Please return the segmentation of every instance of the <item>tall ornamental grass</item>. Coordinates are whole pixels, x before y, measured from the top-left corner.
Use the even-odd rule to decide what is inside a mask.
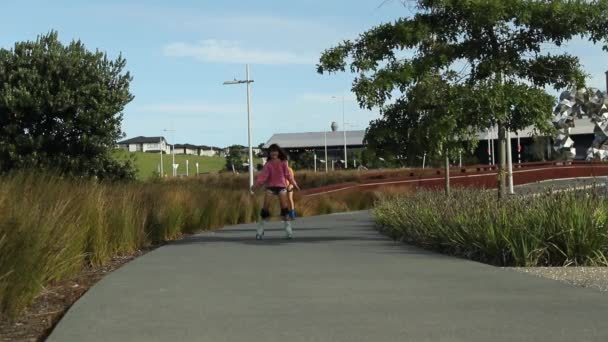
[[[593,190],[550,193],[526,197],[512,197],[498,203],[493,192],[478,190],[456,190],[450,198],[436,192],[422,191],[410,196],[388,196],[379,201],[373,212],[376,221],[381,230],[395,239],[438,251],[500,266],[545,266],[584,265],[588,266],[607,265],[608,245],[608,199],[604,190],[598,189]]]
[[[256,221],[262,194],[252,197],[243,185],[239,188],[230,183],[241,178],[230,175],[211,177],[203,181],[197,178],[162,181],[158,180],[144,183],[101,183],[90,180],[77,180],[42,174],[27,174],[23,173],[0,177],[0,315],[15,317],[48,285],[74,276],[87,265],[104,265],[116,256],[132,254],[146,246],[180,238],[184,234],[230,225]],[[359,191],[306,198],[297,198],[298,211],[303,216],[370,208],[379,196],[376,192]],[[272,209],[278,215],[278,206]]]
[[[209,189],[183,184],[138,183],[102,184],[86,180],[72,180],[46,175],[21,174],[0,178],[0,311],[13,317],[30,303],[46,285],[75,275],[86,265],[104,265],[114,256],[131,254],[148,245],[179,238],[182,234],[220,227],[226,224],[234,224],[254,221],[257,216],[257,202],[244,191]]]

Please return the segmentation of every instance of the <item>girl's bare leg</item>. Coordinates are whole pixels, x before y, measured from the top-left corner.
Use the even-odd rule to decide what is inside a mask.
[[[270,216],[269,209],[271,202],[272,197],[269,193],[265,193],[264,199],[263,206],[260,213],[260,219],[258,223],[258,227],[256,233],[256,239],[261,240],[264,234],[264,226],[265,222],[269,219]]]
[[[292,210],[296,209],[295,208],[294,195],[293,191],[289,192],[288,193],[289,205],[289,209]]]
[[[281,207],[281,215],[284,222],[285,229],[287,238],[290,239],[293,237],[293,234],[289,212],[289,200],[288,196],[286,192],[283,192],[279,194],[279,198]]]

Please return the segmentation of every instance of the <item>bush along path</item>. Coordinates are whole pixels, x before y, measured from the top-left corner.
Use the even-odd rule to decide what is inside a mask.
[[[500,266],[562,266],[567,265],[590,266],[608,266],[608,198],[605,187],[586,190],[539,194],[535,196],[511,197],[497,204],[494,192],[475,190],[458,190],[450,197],[442,196],[435,192],[419,192],[412,196],[396,196],[380,201],[373,211],[375,220],[382,231],[394,239],[400,240],[426,248]]]

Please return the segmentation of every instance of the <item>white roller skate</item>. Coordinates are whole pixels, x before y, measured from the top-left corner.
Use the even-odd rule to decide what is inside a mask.
[[[264,235],[264,221],[260,221],[258,224],[258,227],[256,231],[256,240],[262,240]]]
[[[291,221],[284,221],[284,227],[286,234],[286,238],[289,239],[293,239],[293,232],[292,228]]]

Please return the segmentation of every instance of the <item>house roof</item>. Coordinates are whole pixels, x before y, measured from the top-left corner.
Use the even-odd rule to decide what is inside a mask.
[[[304,133],[279,133],[272,136],[264,146],[264,148],[268,148],[272,144],[277,144],[283,148],[325,147],[325,132],[306,132]],[[354,131],[346,131],[346,142],[347,146],[362,146],[365,133],[364,129]],[[334,132],[327,132],[327,146],[344,146],[344,131],[336,131]]]
[[[199,147],[195,145],[191,144],[175,144],[175,148],[181,148],[194,149],[198,149]]]
[[[166,141],[164,137],[158,137],[160,136],[154,137],[149,137],[140,136],[128,139],[118,142],[118,144],[132,144],[153,143],[158,143],[161,139]]]
[[[575,126],[570,129],[570,135],[593,134],[595,125],[589,118],[583,118],[581,119],[575,119],[574,122]],[[495,128],[493,132],[489,131],[483,131],[478,133],[476,137],[480,140],[494,139],[498,139],[498,130]],[[526,137],[530,137],[534,135],[534,130],[532,126],[530,126],[521,131],[518,132],[519,136],[523,138]],[[512,138],[515,138],[516,134],[512,132]]]

